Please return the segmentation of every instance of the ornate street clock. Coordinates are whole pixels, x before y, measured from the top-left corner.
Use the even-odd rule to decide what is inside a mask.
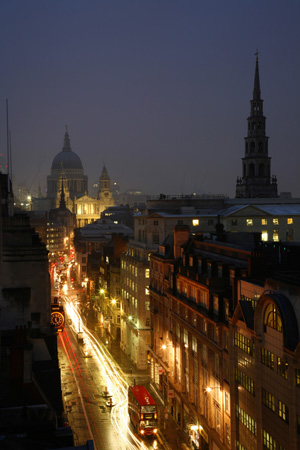
[[[64,314],[64,310],[62,305],[58,303],[55,303],[51,305],[51,324],[54,325],[55,328],[62,328],[64,325],[65,319]]]
[[[51,325],[52,323],[55,327],[56,328],[62,327],[64,324],[64,314],[58,311],[53,311],[51,314]]]

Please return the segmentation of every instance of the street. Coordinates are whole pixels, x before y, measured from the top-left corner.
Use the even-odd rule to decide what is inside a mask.
[[[88,439],[93,439],[95,449],[103,449],[107,450],[114,449],[151,449],[159,450],[165,448],[160,437],[140,439],[129,420],[127,402],[128,380],[116,362],[112,358],[105,344],[97,337],[96,333],[88,329],[81,320],[79,313],[69,297],[64,296],[64,305],[68,324],[58,336],[59,359],[60,364],[63,395],[69,424],[73,428],[75,443],[77,445],[85,444]],[[112,395],[112,406],[110,406],[110,399],[104,396],[105,391]],[[83,336],[82,343],[78,344],[77,339],[78,332]]]

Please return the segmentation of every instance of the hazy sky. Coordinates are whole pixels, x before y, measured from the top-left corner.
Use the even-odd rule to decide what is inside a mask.
[[[119,181],[121,193],[136,187],[149,194],[206,193],[235,195],[236,177],[242,175],[242,159],[253,88],[256,47],[259,51],[260,78],[270,155],[272,159],[271,173],[277,175],[279,192],[291,191],[294,197],[300,197],[299,169],[300,165],[300,0],[227,0],[25,0],[0,0],[0,141],[1,151],[6,155],[6,134],[5,101],[8,97],[13,156],[13,172],[15,185],[21,182],[34,189],[40,184],[44,193],[53,158],[62,149],[65,126],[68,125],[72,149],[81,159],[90,184],[100,177],[104,161],[112,181]]]

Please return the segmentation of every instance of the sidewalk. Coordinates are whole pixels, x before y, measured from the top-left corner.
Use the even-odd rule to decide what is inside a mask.
[[[118,342],[113,341],[110,336],[106,334],[105,330],[101,329],[96,331],[99,338],[107,347],[114,360],[118,363],[124,374],[128,383],[132,385],[135,383],[145,385],[147,389],[151,394],[157,403],[159,416],[159,434],[158,438],[167,450],[192,450],[192,446],[188,443],[188,439],[182,429],[180,429],[169,412],[166,419],[165,413],[166,408],[158,392],[156,391],[151,383],[150,372],[150,368],[146,370],[137,370],[128,357],[121,349]]]

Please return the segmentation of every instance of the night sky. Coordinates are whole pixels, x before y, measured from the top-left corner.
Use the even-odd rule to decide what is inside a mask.
[[[269,137],[269,154],[272,158],[271,174],[277,174],[279,192],[291,191],[294,197],[300,197],[299,169],[300,165],[300,1],[240,0],[233,1],[215,0],[79,0],[0,0],[0,39],[1,43],[0,86],[0,144],[2,153],[6,154],[6,135],[5,100],[9,100],[9,115],[12,140],[14,186],[22,182],[34,191],[40,184],[44,193],[53,158],[62,149],[65,126],[68,126],[72,149],[81,159],[90,185],[99,179],[104,161],[111,179],[119,183],[121,192],[139,188],[146,194],[224,194],[234,197],[236,178],[242,175],[242,158],[254,81],[255,51],[259,49],[260,79],[267,133]]]

